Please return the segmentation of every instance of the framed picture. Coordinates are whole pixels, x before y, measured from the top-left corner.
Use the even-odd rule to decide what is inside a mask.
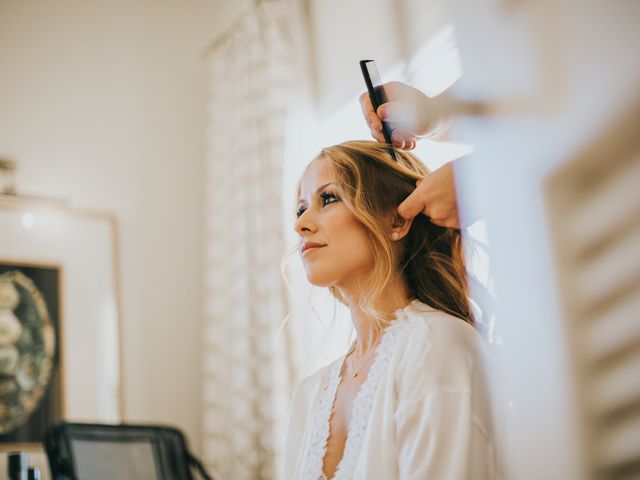
[[[123,416],[123,396],[121,379],[120,326],[117,226],[115,218],[109,213],[80,210],[1,196],[0,201],[0,334],[0,450],[28,450],[42,453],[41,442],[44,431],[51,422],[60,419],[86,422],[119,423]],[[0,459],[0,472],[4,462]]]
[[[44,431],[49,424],[62,418],[61,371],[60,367],[61,333],[59,307],[62,269],[56,265],[36,265],[16,263],[0,259],[0,444],[40,442]]]

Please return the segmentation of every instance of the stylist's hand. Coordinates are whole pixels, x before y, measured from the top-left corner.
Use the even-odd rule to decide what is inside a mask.
[[[449,162],[433,172],[417,183],[417,188],[398,206],[398,212],[404,219],[411,219],[421,213],[427,216],[432,223],[444,227],[460,229],[460,223],[458,214],[453,161]]]
[[[382,131],[382,120],[390,123],[393,127],[392,140],[393,145],[397,148],[410,150],[415,148],[417,140],[422,136],[426,135],[435,128],[438,122],[437,115],[440,109],[438,100],[429,98],[419,90],[401,82],[390,82],[383,85],[389,102],[379,105],[378,111],[374,111],[368,92],[362,93],[359,98],[363,114],[373,137],[381,143],[386,143]]]

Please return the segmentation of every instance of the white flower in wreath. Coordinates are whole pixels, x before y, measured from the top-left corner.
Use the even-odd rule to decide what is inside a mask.
[[[0,347],[3,346],[12,345],[16,343],[22,334],[22,326],[20,322],[10,309],[0,309]]]
[[[20,299],[19,293],[15,287],[12,281],[0,280],[0,309],[14,310],[19,303]]]
[[[44,347],[44,351],[47,358],[51,358],[55,355],[56,343],[55,332],[53,326],[50,324],[46,324],[42,329],[42,334]]]
[[[19,360],[16,375],[16,380],[23,391],[31,392],[37,385],[40,378],[40,366],[37,361],[36,357],[28,353],[22,355]]]
[[[0,349],[0,375],[7,376],[13,376],[15,375],[18,362],[19,358],[19,352],[15,347],[11,346],[6,346],[1,348]],[[1,392],[2,394],[7,393],[5,392]]]

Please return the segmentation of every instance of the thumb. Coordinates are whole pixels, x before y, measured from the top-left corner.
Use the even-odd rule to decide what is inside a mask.
[[[379,118],[384,121],[391,122],[404,122],[410,120],[410,113],[407,108],[405,104],[401,102],[396,101],[394,102],[388,102],[383,104],[378,107],[377,112]]]
[[[408,220],[412,219],[425,209],[426,205],[424,200],[419,190],[415,190],[398,206],[398,214],[404,218]]]

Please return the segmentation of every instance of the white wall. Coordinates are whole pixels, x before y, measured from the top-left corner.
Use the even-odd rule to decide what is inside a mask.
[[[18,163],[17,185],[20,192],[68,198],[75,207],[104,209],[115,213],[120,225],[125,421],[164,422],[182,427],[197,452],[200,444],[200,369],[202,220],[205,81],[201,55],[210,39],[228,26],[239,3],[227,2],[219,11],[216,0],[168,1],[135,0],[31,2],[4,0],[0,4],[0,155],[12,158]]]

